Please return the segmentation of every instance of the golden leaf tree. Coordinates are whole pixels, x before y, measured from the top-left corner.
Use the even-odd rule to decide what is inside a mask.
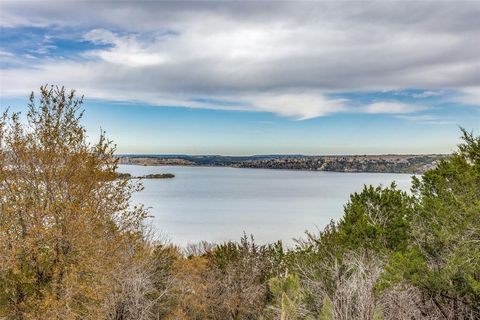
[[[119,280],[115,278],[123,267],[141,259],[143,242],[142,224],[147,212],[141,207],[133,207],[129,203],[132,193],[141,187],[130,182],[126,179],[116,179],[117,162],[113,156],[114,147],[102,131],[98,143],[92,144],[87,142],[86,131],[80,123],[82,98],[77,98],[74,91],[68,92],[63,88],[45,86],[40,88],[39,100],[32,93],[26,115],[4,112],[0,119],[0,318],[17,319],[94,319],[105,318],[112,312],[109,299]]]

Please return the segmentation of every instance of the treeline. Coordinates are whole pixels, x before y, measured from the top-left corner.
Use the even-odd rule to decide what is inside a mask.
[[[153,241],[143,223],[149,212],[142,207],[132,207],[129,203],[132,193],[142,188],[127,177],[118,178],[113,146],[102,134],[98,143],[93,145],[86,142],[85,131],[79,122],[81,101],[61,88],[42,86],[38,105],[32,95],[26,120],[22,121],[20,115],[4,113],[0,120],[0,319],[265,319],[479,319],[480,312],[480,138],[463,130],[463,141],[456,152],[419,178],[413,178],[412,192],[408,194],[392,185],[386,188],[367,186],[359,193],[352,194],[344,209],[343,218],[316,234],[310,233],[294,247],[288,250],[280,243],[257,245],[253,238],[245,236],[239,241],[220,244],[201,243],[182,249],[170,244]]]
[[[243,161],[235,164],[232,166],[243,168],[255,168],[278,169],[341,172],[366,172],[389,173],[413,173],[418,174],[434,167],[439,160],[445,156],[441,155],[390,155],[370,156],[366,155],[364,156],[315,156],[287,157],[268,159]]]

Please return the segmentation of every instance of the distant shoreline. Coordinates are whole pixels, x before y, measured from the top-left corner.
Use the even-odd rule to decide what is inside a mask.
[[[307,172],[311,172],[342,173],[367,173],[390,174],[396,174],[417,175],[422,173],[397,172],[386,172],[364,171],[338,171],[328,170],[330,171],[322,170],[296,169],[291,169],[269,168],[260,168],[262,167],[255,168],[232,166],[210,165],[176,165],[172,164],[148,165],[143,165],[135,164],[129,163],[131,164],[122,164],[120,165],[131,166],[158,167],[174,167],[197,168],[226,168],[230,169],[251,170],[267,170],[278,171]],[[134,178],[141,178],[139,177],[131,177]]]
[[[343,156],[319,156],[285,155],[247,156],[214,156],[204,155],[200,156],[178,155],[117,155],[120,164],[131,165],[154,166],[178,166],[201,167],[225,167],[240,168],[263,169],[277,169],[301,171],[353,172],[378,173],[394,173],[421,174],[427,170],[435,167],[441,159],[447,156],[442,154],[414,155],[365,155]]]

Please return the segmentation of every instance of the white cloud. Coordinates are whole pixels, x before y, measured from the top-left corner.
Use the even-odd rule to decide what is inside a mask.
[[[464,88],[461,90],[461,94],[454,100],[456,101],[463,104],[471,105],[476,106],[480,106],[480,86],[476,87],[470,87]]]
[[[209,102],[210,96],[196,97],[201,99],[192,100],[189,96],[178,94],[174,95],[165,93],[153,92],[149,87],[144,90],[135,85],[136,77],[120,86],[97,87],[97,83],[109,83],[118,75],[106,73],[105,66],[101,63],[91,63],[80,65],[68,62],[44,65],[35,70],[25,69],[5,70],[3,75],[13,80],[6,83],[2,89],[19,96],[27,96],[32,88],[36,88],[43,84],[40,79],[47,77],[56,79],[56,83],[60,83],[73,88],[92,99],[104,99],[118,101],[138,101],[149,104],[167,106],[178,106],[195,108],[270,112],[299,119],[308,119],[333,113],[347,111],[344,99],[329,99],[319,93],[303,92],[291,93],[273,92],[257,94],[238,94],[216,98],[215,102]],[[121,77],[123,72],[128,72],[129,68],[123,69],[118,67],[118,71]],[[75,77],[68,76],[75,73]]]
[[[0,50],[0,56],[5,57],[13,57],[14,55],[13,53],[6,51]]]
[[[412,94],[412,97],[417,98],[426,98],[443,95],[444,93],[442,90],[438,91],[434,91],[429,90],[425,91],[422,91],[424,92]]]
[[[426,124],[439,125],[444,125],[451,124],[451,121],[444,119],[441,118],[437,116],[428,114],[423,114],[425,115],[398,115],[395,117],[402,119],[410,121],[418,122]]]
[[[90,55],[99,57],[108,63],[124,65],[134,67],[138,67],[158,65],[165,62],[167,60],[165,55],[150,50],[147,46],[143,46],[138,42],[136,38],[132,36],[128,37],[120,37],[110,31],[102,29],[93,29],[85,35],[85,39],[95,42],[105,44],[109,44],[113,45],[113,48],[101,50],[97,50],[89,52]]]
[[[53,31],[66,28],[85,31],[83,39],[110,46],[106,48],[87,51],[82,61],[64,60],[28,59],[21,67],[2,70],[0,77],[2,96],[23,95],[45,83],[59,84],[75,88],[88,97],[115,100],[132,100],[161,105],[176,105],[200,108],[255,110],[273,112],[281,115],[304,119],[340,112],[360,112],[401,114],[421,111],[426,107],[396,102],[378,102],[355,109],[348,107],[346,101],[328,98],[330,93],[361,91],[399,90],[407,88],[429,88],[417,98],[429,97],[444,90],[463,90],[462,102],[478,104],[480,76],[480,44],[478,40],[480,7],[474,4],[428,3],[401,2],[385,6],[377,2],[359,4],[320,2],[219,2],[214,4],[202,2],[102,1],[98,2],[84,1],[13,1],[3,0],[0,21],[5,26],[49,26]],[[195,98],[225,100],[226,103],[191,102]]]
[[[343,99],[326,99],[322,94],[308,93],[271,93],[269,94],[263,94],[250,98],[251,103],[258,109],[261,110],[277,113],[281,115],[293,117],[303,120],[340,112],[346,111],[345,100]]]
[[[421,105],[409,104],[402,103],[396,102],[376,102],[365,106],[364,111],[368,113],[379,114],[397,114],[412,113],[424,110],[427,108]]]

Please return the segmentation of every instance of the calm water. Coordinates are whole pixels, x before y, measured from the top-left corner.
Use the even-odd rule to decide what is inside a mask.
[[[352,192],[361,190],[364,184],[387,185],[394,180],[400,188],[406,190],[410,188],[410,174],[352,173],[316,172],[257,169],[243,169],[220,167],[136,166],[123,164],[118,171],[131,173],[136,176],[154,173],[172,173],[177,176],[172,179],[152,179],[143,181],[146,190],[135,195],[133,201],[151,207],[153,229],[167,236],[174,244],[185,245],[203,240],[218,242],[231,239],[236,240],[245,232],[253,235],[260,244],[280,239],[288,244],[292,244],[292,238],[302,237],[305,230],[314,231],[325,226],[332,219],[339,219],[342,215],[343,206]]]

